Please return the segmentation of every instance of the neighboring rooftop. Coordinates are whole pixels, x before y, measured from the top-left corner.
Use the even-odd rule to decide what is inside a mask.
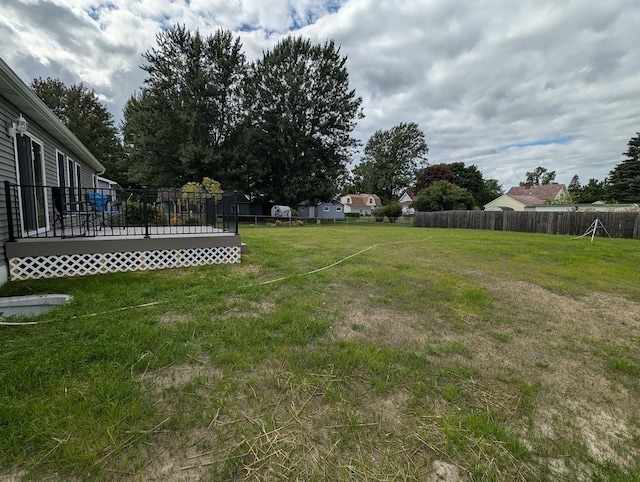
[[[541,202],[532,203],[526,202],[526,204],[541,204],[546,200],[552,200],[557,198],[565,189],[564,184],[548,184],[546,185],[540,185],[536,186],[530,185],[515,186],[510,188],[506,195],[524,203],[526,201],[522,201],[516,197],[524,196],[536,198]]]

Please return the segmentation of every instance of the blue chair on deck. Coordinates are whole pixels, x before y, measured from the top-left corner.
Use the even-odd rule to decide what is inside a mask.
[[[119,205],[112,202],[112,196],[101,192],[87,192],[87,200],[91,205],[95,213],[97,226],[104,226],[108,225],[112,218],[120,213],[118,209]]]

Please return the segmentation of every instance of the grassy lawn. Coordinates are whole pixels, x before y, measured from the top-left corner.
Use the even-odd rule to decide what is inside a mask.
[[[247,480],[445,480],[559,480],[640,481],[640,241],[616,239],[574,239],[569,237],[480,231],[417,229],[392,224],[354,224],[349,225],[242,227],[241,233],[250,250],[240,264],[70,279],[10,283],[0,289],[0,294],[66,293],[74,296],[72,303],[35,319],[42,324],[0,328],[0,480],[198,480],[202,481]]]

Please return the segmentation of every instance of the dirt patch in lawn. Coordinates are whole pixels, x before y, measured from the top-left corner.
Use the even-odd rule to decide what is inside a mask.
[[[259,317],[272,312],[276,310],[276,303],[269,299],[258,301],[248,301],[242,298],[230,297],[227,301],[227,307],[222,314],[222,316],[229,317],[254,318]]]
[[[559,294],[527,282],[484,277],[480,280],[475,272],[469,277],[494,294],[493,316],[466,316],[462,321],[442,318],[440,313],[409,313],[368,306],[363,302],[344,302],[344,318],[334,324],[334,335],[341,338],[366,340],[377,344],[428,349],[435,343],[469,348],[466,359],[448,357],[436,359],[436,365],[458,362],[466,363],[488,380],[499,380],[512,390],[521,390],[531,401],[516,401],[520,413],[529,411],[529,423],[515,424],[524,442],[535,451],[549,452],[544,459],[562,461],[563,453],[555,453],[552,442],[562,440],[564,444],[579,447],[581,443],[597,462],[611,461],[622,467],[628,466],[640,453],[640,449],[629,451],[639,433],[640,408],[635,399],[635,390],[630,390],[607,367],[608,349],[623,353],[634,351],[640,330],[640,304],[618,295],[607,293],[592,293],[587,297],[576,298]],[[547,466],[554,473],[560,474],[569,469],[560,462]],[[588,471],[573,466],[571,475],[581,474],[588,478]]]
[[[208,399],[213,393],[202,393],[190,410],[204,413],[199,423],[191,423],[189,429],[178,432],[157,430],[142,447],[141,466],[134,475],[140,480],[159,481],[169,480],[186,481],[226,479],[235,480],[307,480],[318,477],[322,480],[331,480],[337,466],[362,465],[362,480],[376,479],[375,475],[385,473],[407,437],[390,436],[398,427],[408,425],[403,414],[408,395],[403,392],[368,397],[358,409],[348,403],[327,402],[324,396],[338,380],[330,373],[307,373],[303,378],[284,371],[280,365],[268,361],[248,372],[234,378],[234,390],[212,404]],[[156,388],[177,388],[193,377],[207,376],[207,368],[180,365],[149,374],[146,381]],[[362,433],[358,448],[344,443],[342,433]],[[168,398],[159,404],[168,417],[177,417],[174,404]],[[378,437],[382,437],[385,443],[377,444]]]
[[[221,374],[220,370],[205,362],[198,363],[195,359],[193,363],[183,363],[174,365],[170,365],[153,371],[145,371],[138,376],[138,379],[154,392],[159,393],[171,388],[179,388],[196,379],[200,379],[205,383],[209,383],[214,380],[220,378]]]
[[[247,276],[245,275],[255,274],[259,273],[262,269],[260,265],[255,265],[247,264],[241,263],[243,264],[236,264],[231,266],[230,269],[233,274],[241,276]]]
[[[178,312],[173,311],[169,311],[161,315],[159,319],[159,322],[164,325],[170,325],[188,322],[189,318],[186,314]]]
[[[495,337],[475,336],[471,347],[475,363],[487,373],[499,376],[509,372],[529,384],[537,384],[539,388],[532,420],[532,434],[541,444],[558,439],[582,441],[593,458],[600,462],[610,461],[626,467],[640,452],[629,453],[628,449],[618,450],[619,447],[632,447],[639,428],[634,422],[640,414],[635,398],[627,389],[606,367],[607,347],[616,350],[627,350],[629,341],[637,338],[640,327],[640,304],[614,294],[593,293],[588,296],[577,298],[557,294],[536,285],[522,281],[492,279],[485,287],[496,293],[496,308],[502,314],[497,324],[484,327],[490,331],[502,333],[505,341],[499,344]],[[549,407],[554,407],[553,416],[549,416]]]
[[[368,307],[362,302],[357,302],[349,305],[344,320],[335,325],[335,335],[340,338],[353,339],[364,339],[381,344],[396,346],[405,346],[409,344],[422,343],[427,342],[427,337],[420,325],[418,318],[412,314],[400,313],[389,309]]]

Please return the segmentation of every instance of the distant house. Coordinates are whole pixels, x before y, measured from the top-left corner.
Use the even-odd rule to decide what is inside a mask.
[[[345,207],[342,202],[335,200],[326,202],[319,202],[314,204],[307,202],[300,203],[297,207],[298,217],[308,219],[344,219]]]
[[[412,196],[406,191],[401,197],[399,201],[402,206],[402,216],[412,216],[415,211],[412,205],[414,200]]]
[[[640,212],[640,206],[635,203],[608,204],[600,201],[589,204],[546,204],[527,206],[527,211],[548,212],[562,212],[566,211],[575,212]]]
[[[375,194],[359,193],[357,194],[349,194],[341,196],[340,200],[344,207],[344,213],[358,213],[363,216],[370,216],[375,208],[383,206],[380,198]]]
[[[486,211],[498,211],[509,210],[520,211],[529,210],[530,207],[545,204],[545,201],[552,201],[560,199],[567,196],[568,192],[564,184],[550,184],[546,185],[535,186],[527,185],[513,187],[505,194],[484,205],[483,209]]]

